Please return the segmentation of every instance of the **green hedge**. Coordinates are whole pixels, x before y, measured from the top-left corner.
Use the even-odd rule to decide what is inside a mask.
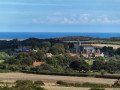
[[[76,83],[69,83],[62,81],[57,81],[57,84],[68,87],[70,86],[77,87],[84,87],[97,88],[111,88],[111,86],[106,84],[102,84],[90,83],[82,83],[84,84]]]
[[[43,72],[29,71],[21,71],[24,73],[29,73],[36,74],[49,75],[53,75],[66,76],[72,76],[85,77],[90,77],[103,78],[116,79],[120,79],[120,75],[101,75],[97,74],[85,73],[63,73],[53,72],[55,73],[51,72]]]

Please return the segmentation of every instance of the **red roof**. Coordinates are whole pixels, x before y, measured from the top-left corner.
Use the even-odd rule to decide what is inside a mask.
[[[82,55],[86,55],[86,53],[82,53]]]
[[[44,62],[35,62],[37,61],[33,62],[33,65],[34,67],[39,66],[42,64],[46,63]]]
[[[100,55],[102,53],[93,53],[96,55]]]
[[[79,54],[71,54],[71,56],[75,56]]]
[[[31,49],[33,47],[31,46],[18,46],[18,49],[26,48],[27,49]]]
[[[53,56],[52,53],[46,53],[46,55]]]

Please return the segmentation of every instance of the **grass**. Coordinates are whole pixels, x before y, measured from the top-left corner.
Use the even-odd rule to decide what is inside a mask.
[[[102,43],[109,44],[116,45],[120,45],[120,42],[114,41],[116,42],[104,42]]]
[[[3,63],[4,61],[5,60],[0,60],[0,63]]]
[[[90,65],[92,65],[94,60],[84,60]]]
[[[0,73],[5,73],[12,72],[10,70],[6,70],[0,69]]]

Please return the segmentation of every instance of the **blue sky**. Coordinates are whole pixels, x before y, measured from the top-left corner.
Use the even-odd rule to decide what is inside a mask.
[[[120,32],[120,0],[0,0],[0,32]]]

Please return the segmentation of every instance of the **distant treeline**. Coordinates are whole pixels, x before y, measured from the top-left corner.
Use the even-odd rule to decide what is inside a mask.
[[[116,37],[106,38],[96,38],[84,36],[67,36],[69,37],[64,37],[56,38],[56,40],[65,41],[87,41],[96,40],[100,40],[113,41],[120,41],[120,37]]]
[[[19,39],[14,39],[9,41],[3,40],[0,41],[0,50],[10,49],[13,50],[19,46],[33,46],[31,47],[35,49],[36,48],[40,48],[45,47],[43,48],[48,47],[50,47],[56,43],[61,43],[61,41],[60,40],[50,39],[40,39],[34,38],[30,38],[22,41],[17,40]]]
[[[32,46],[32,48],[37,49],[35,48],[44,49],[51,48],[54,44],[59,43],[60,44],[64,44],[65,48],[67,48],[67,44],[61,41],[92,41],[97,40],[100,41],[100,40],[104,41],[102,40],[107,41],[120,41],[120,37],[106,38],[108,39],[104,38],[96,38],[84,36],[70,36],[68,37],[64,37],[49,39],[43,39],[31,38],[21,41],[17,40],[19,39],[14,39],[9,41],[3,40],[0,41],[0,50],[3,50],[8,49],[13,50],[19,46]]]

